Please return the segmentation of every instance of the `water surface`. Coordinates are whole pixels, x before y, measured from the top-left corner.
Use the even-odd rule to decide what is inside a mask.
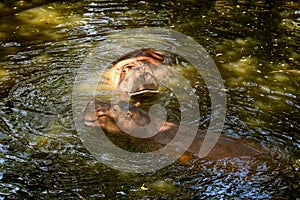
[[[300,139],[299,134],[299,55],[300,17],[299,4],[295,1],[260,1],[256,2],[238,1],[137,1],[60,1],[53,3],[41,0],[30,3],[23,1],[12,1],[0,4],[0,78],[0,139],[0,199],[51,199],[55,198],[78,199],[116,198],[123,199],[175,199],[294,199],[299,198]],[[195,161],[186,165],[177,163],[152,173],[136,174],[129,174],[117,171],[99,163],[86,149],[78,135],[72,119],[71,98],[72,89],[77,71],[86,57],[108,34],[119,32],[126,28],[140,28],[145,26],[171,28],[192,37],[206,49],[217,64],[225,83],[227,98],[227,116],[223,135],[246,139],[259,145],[277,150],[283,157],[278,161],[268,161],[257,164],[255,160],[245,160]],[[207,129],[210,114],[208,95],[200,76],[190,76],[191,81],[197,92],[202,112],[201,123],[192,121],[187,123]],[[144,183],[150,190],[141,190]],[[173,102],[168,102],[167,105],[172,109]],[[188,70],[182,70],[189,76]]]

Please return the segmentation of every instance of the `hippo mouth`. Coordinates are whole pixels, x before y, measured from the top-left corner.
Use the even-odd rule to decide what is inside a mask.
[[[85,126],[90,126],[88,127],[93,126],[98,126],[98,123],[97,125],[98,121],[97,119],[95,120],[86,120],[85,118],[84,122]]]
[[[97,99],[93,99],[95,100],[91,100],[87,105],[84,112],[84,118],[83,123],[84,121],[85,126],[100,126],[106,123],[104,122],[109,118],[108,113],[111,107],[111,104],[106,102],[101,101]]]
[[[154,81],[150,82],[152,83],[143,84],[139,85],[136,89],[131,88],[128,92],[129,95],[132,96],[144,94],[148,94],[148,93],[152,94],[156,94],[159,93],[158,86],[158,84]]]
[[[99,126],[99,122],[100,116],[99,117],[90,119],[84,119],[84,122],[85,126]]]
[[[84,119],[84,122],[85,126],[101,126],[103,123],[104,125],[105,119],[102,119],[108,116],[104,114],[101,115],[100,115],[96,117],[92,118],[88,118]]]
[[[141,89],[143,90],[139,90],[135,92],[131,92],[127,93],[130,95],[128,96],[134,96],[144,94],[150,94],[148,93],[154,94],[158,94],[159,92],[159,90],[145,89]]]
[[[125,68],[129,71],[120,78],[117,88],[117,90],[126,92],[131,96],[143,94],[147,93],[151,93],[151,94],[159,92],[158,87],[159,89],[158,83],[153,73],[149,67],[146,67],[137,66],[130,68]]]

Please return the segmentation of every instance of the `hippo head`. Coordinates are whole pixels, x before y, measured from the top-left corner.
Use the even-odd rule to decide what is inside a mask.
[[[155,72],[162,63],[163,59],[164,59],[162,53],[153,50],[147,49],[143,49],[127,54],[116,61],[111,68],[105,75],[114,87],[119,91],[125,92],[132,96],[140,94],[153,93],[158,93],[158,84],[157,79],[155,76]]]
[[[112,116],[111,110],[112,106],[111,103],[106,102],[96,99],[90,101],[87,105],[85,109],[84,116],[84,122],[86,126],[94,126],[103,128],[107,130],[114,131],[120,131],[119,127],[118,127],[114,121],[114,119]]]
[[[137,108],[139,105],[139,103],[133,104],[129,104],[124,101],[119,101],[118,103],[114,104],[102,101],[98,99],[94,99],[88,103],[85,109],[84,118],[84,122],[86,126],[96,126],[100,127],[109,131],[121,131],[120,127],[127,132],[131,132],[135,130],[137,126],[144,126],[150,123],[150,118],[148,114]]]

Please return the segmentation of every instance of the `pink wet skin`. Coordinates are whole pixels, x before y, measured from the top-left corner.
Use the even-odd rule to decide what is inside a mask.
[[[126,131],[134,131],[137,125],[140,126],[145,126],[150,123],[150,119],[149,114],[133,104],[129,104],[123,101],[121,101],[116,104],[110,105],[112,104],[96,99],[89,102],[86,108],[84,118],[86,126],[97,126],[107,130],[108,132],[112,133],[125,134],[121,131],[120,126],[124,130],[125,127]],[[233,138],[221,135],[213,149],[210,152],[204,159],[215,159],[241,157],[251,157],[260,155],[269,151],[257,145],[251,144],[245,140]],[[161,123],[157,124],[157,134],[152,137],[144,140],[150,141],[153,144],[160,146],[167,145],[177,133],[179,126],[170,122],[165,122],[161,127]],[[205,131],[197,129],[198,133],[191,146],[187,149],[187,153],[197,157],[200,148],[206,135]],[[182,140],[189,136],[193,128],[184,125],[183,130]],[[208,134],[211,139],[218,136],[214,134]],[[179,142],[178,146],[180,149],[181,145]]]
[[[146,93],[158,93],[158,89],[157,74],[159,75],[160,67],[164,59],[163,53],[150,49],[142,49],[127,54],[123,56],[115,62],[112,66],[104,75],[107,79],[110,85],[116,90],[127,93],[131,96]]]

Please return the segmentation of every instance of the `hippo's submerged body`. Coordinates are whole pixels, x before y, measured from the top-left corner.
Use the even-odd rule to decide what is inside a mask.
[[[148,113],[138,108],[136,105],[127,103],[122,101],[115,104],[104,102],[98,99],[95,99],[88,103],[87,107],[86,107],[84,119],[87,126],[98,126],[112,133],[127,134],[134,132],[138,132],[137,134],[148,136],[149,135],[152,137],[145,137],[143,140],[155,145],[159,148],[169,143],[178,132],[179,126],[173,123],[163,121],[159,119],[155,119],[151,122],[151,120]],[[244,140],[221,136],[220,137],[216,134],[210,134],[205,138],[214,142],[217,138],[217,142],[210,152],[203,158],[208,159],[215,159],[250,156],[257,156],[264,153],[266,150],[256,145],[251,145]],[[198,156],[200,148],[207,133],[201,130],[197,130],[197,135],[190,146],[185,152]],[[177,147],[181,149],[184,145],[184,142],[187,137],[192,137],[191,132],[196,130],[184,125],[180,136],[183,142],[176,143]],[[140,129],[150,124],[148,123],[153,123],[150,129]],[[152,131],[157,130],[155,135],[152,136],[148,131]]]
[[[127,103],[123,101],[113,104],[102,101],[98,99],[94,99],[86,106],[84,119],[86,126],[95,126],[100,127],[112,134],[116,133],[129,138],[133,138],[137,142],[150,144],[156,146],[156,149],[170,144],[180,129],[179,140],[176,141],[176,147],[196,156],[199,156],[200,147],[209,143],[215,143],[214,147],[205,156],[206,159],[215,159],[231,157],[256,156],[268,151],[256,145],[251,145],[244,140],[232,138],[211,133],[207,134],[204,130],[196,130],[187,126],[179,126],[173,123],[164,121],[158,118],[150,118],[149,113],[139,109],[136,105]],[[142,49],[127,54],[118,59],[104,75],[108,80],[110,85],[116,90],[122,93],[125,93],[132,97],[137,95],[158,93],[158,80],[163,74],[167,72],[167,68],[163,63],[170,58],[165,53],[150,49]],[[190,144],[191,138],[193,139],[191,145],[187,146],[184,144]]]

